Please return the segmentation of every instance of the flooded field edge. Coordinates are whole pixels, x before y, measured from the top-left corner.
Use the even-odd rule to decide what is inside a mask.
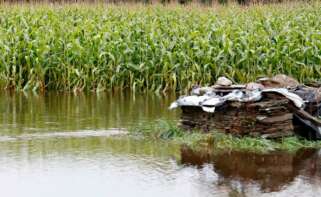
[[[301,146],[297,145],[303,141],[289,139],[282,142],[291,149],[280,152],[282,146],[271,148],[271,144],[264,140],[246,138],[242,139],[224,135],[201,134],[196,132],[189,133],[183,132],[176,127],[177,113],[166,109],[172,100],[157,96],[122,94],[83,95],[79,96],[65,94],[51,93],[44,96],[39,95],[7,94],[1,93],[0,98],[0,110],[2,110],[0,140],[0,184],[4,186],[3,193],[13,196],[31,195],[36,196],[55,196],[77,191],[77,196],[88,196],[93,190],[100,196],[127,196],[131,194],[143,196],[203,196],[231,196],[276,195],[303,194],[309,196],[314,193],[320,193],[321,161],[320,151],[307,142]],[[65,188],[59,190],[54,187]],[[267,150],[262,152],[259,148]]]

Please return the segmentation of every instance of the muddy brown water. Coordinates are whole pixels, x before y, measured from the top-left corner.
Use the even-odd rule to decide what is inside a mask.
[[[131,138],[123,134],[127,128],[139,123],[144,123],[159,119],[177,120],[178,112],[167,111],[167,107],[176,96],[136,95],[125,93],[103,93],[99,95],[79,95],[51,93],[44,95],[0,93],[0,174],[1,196],[28,196],[32,197],[55,196],[105,196],[121,197],[130,196],[200,197],[215,196],[321,196],[321,155],[319,150],[310,149],[302,150],[293,153],[277,152],[266,154],[258,154],[234,151],[219,152],[209,149],[195,151],[188,147],[161,141],[153,141]]]

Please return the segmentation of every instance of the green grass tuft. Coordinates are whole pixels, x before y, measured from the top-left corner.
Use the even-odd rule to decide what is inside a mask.
[[[302,148],[321,148],[321,141],[311,141],[294,136],[277,139],[276,140],[250,137],[236,137],[230,134],[226,134],[218,132],[202,133],[199,131],[184,131],[176,126],[175,123],[162,120],[159,120],[152,123],[138,125],[130,129],[130,134],[136,136],[140,136],[151,139],[156,140],[168,140],[183,144],[186,144],[194,148],[208,147],[213,149],[222,151],[231,150],[238,150],[254,152],[267,152],[271,151],[282,150],[292,152]]]

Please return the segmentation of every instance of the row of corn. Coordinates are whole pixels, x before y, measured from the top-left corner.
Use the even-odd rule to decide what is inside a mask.
[[[76,5],[0,6],[0,83],[7,89],[40,91],[47,90],[78,91],[102,91],[117,88],[123,89],[128,88],[134,91],[146,90],[157,91],[179,91],[189,89],[193,84],[210,85],[219,77],[223,75],[238,82],[252,81],[259,76],[267,76],[279,73],[291,75],[302,82],[316,80],[321,76],[321,4],[316,3],[312,4],[291,4],[266,5],[247,7],[228,6],[215,8],[162,6],[112,6]]]

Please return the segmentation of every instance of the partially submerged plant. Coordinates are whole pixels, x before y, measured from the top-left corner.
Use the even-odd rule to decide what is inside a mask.
[[[142,124],[134,127],[130,129],[130,133],[135,136],[139,135],[148,138],[154,139],[171,140],[182,144],[186,144],[194,148],[207,147],[217,151],[236,150],[259,152],[266,152],[278,150],[283,150],[291,152],[303,148],[321,148],[321,142],[317,141],[309,141],[305,139],[294,136],[295,137],[286,137],[278,139],[273,140],[269,139],[250,137],[237,137],[230,134],[226,134],[214,131],[207,133],[202,133],[199,131],[184,131],[176,126],[175,123],[163,120],[159,120],[154,122]]]
[[[149,137],[155,139],[167,139],[165,140],[172,139],[181,137],[185,134],[184,133],[181,129],[175,126],[175,123],[163,120],[158,120],[152,123],[147,123],[143,122],[131,128],[130,129],[130,133],[136,135],[141,135],[147,137]]]
[[[224,150],[228,149],[235,150],[239,150],[259,152],[266,152],[278,150],[284,150],[292,152],[302,148],[321,148],[321,143],[317,141],[309,141],[299,137],[293,136],[295,137],[286,137],[278,139],[269,139],[249,137],[237,137],[230,135],[219,133],[214,133],[212,138],[212,144],[215,149]]]

